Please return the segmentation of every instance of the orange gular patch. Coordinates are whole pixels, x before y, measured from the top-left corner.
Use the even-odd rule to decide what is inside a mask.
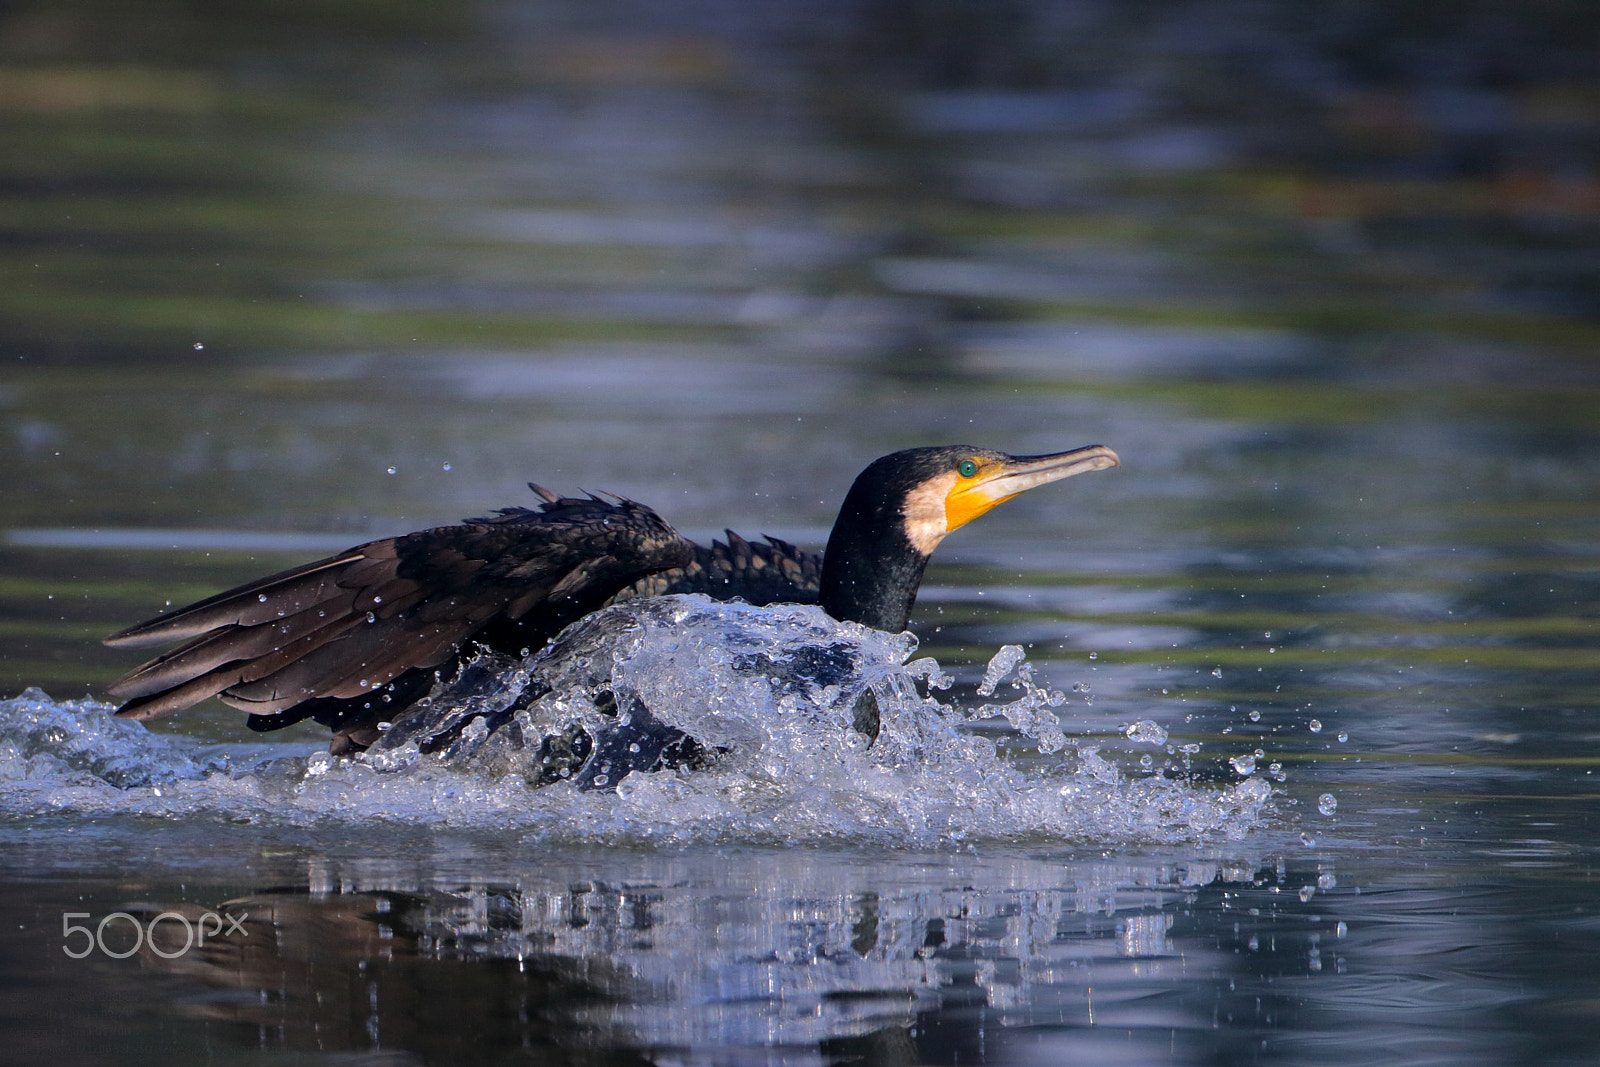
[[[977,470],[969,477],[958,476],[945,496],[944,509],[947,531],[956,529],[977,518],[993,508],[1019,494],[1021,490],[1008,493],[1000,492],[994,482],[994,477],[1004,469],[1002,464],[977,461]]]

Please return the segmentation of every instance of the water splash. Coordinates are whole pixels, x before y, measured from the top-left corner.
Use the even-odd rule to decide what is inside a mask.
[[[197,745],[185,738],[152,734],[139,723],[109,715],[110,707],[89,699],[56,703],[39,688],[30,687],[15,699],[0,701],[0,788],[12,793],[23,783],[78,787],[110,786],[120,790],[159,786],[182,779],[201,779],[214,774],[231,774],[241,768],[254,768],[261,760],[247,760],[237,766],[232,756],[216,748]]]
[[[1242,837],[1270,817],[1272,789],[1259,779],[1218,787],[1126,773],[1095,746],[1066,736],[1052,711],[1065,697],[1034,683],[1030,666],[1004,649],[985,680],[990,691],[1012,671],[1019,698],[966,712],[934,697],[951,682],[932,658],[912,660],[916,639],[837,622],[815,607],[724,604],[701,597],[670,597],[623,604],[581,620],[540,653],[523,659],[485,655],[413,711],[399,715],[373,750],[352,760],[285,745],[201,746],[184,738],[154,735],[90,700],[55,703],[36,689],[0,704],[0,815],[65,810],[301,825],[376,820],[512,832],[532,842],[641,843],[743,842],[769,844],[840,842],[924,848],[979,841],[1159,842]],[[973,721],[1002,718],[1011,725],[1005,749],[1027,748],[1024,759],[1005,754]],[[694,751],[665,758],[673,738],[693,737]]]

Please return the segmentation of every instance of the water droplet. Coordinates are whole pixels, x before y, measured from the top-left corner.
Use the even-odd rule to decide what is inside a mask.
[[[1248,713],[1248,717],[1251,722],[1259,722],[1261,718],[1261,713],[1257,710],[1253,710]]]
[[[1337,809],[1338,804],[1336,799],[1332,794],[1324,793],[1319,796],[1317,804],[1319,812],[1325,816],[1332,816]]]
[[[366,614],[366,621],[369,623],[376,623],[377,618],[374,612],[368,611]]]
[[[1343,743],[1348,742],[1348,733],[1345,731],[1340,731],[1337,735],[1338,742]]]
[[[1308,727],[1312,733],[1320,733],[1323,727],[1322,721],[1314,718],[1309,720]]]
[[[598,774],[594,777],[593,781],[596,786],[603,786],[609,783],[609,776],[605,774]]]
[[[1090,691],[1091,687],[1088,683],[1079,681],[1074,683],[1072,687],[1072,692],[1082,693],[1086,693]]]
[[[1325,872],[1318,875],[1316,884],[1319,890],[1327,891],[1335,888],[1337,884],[1337,880],[1335,874]]]
[[[1126,727],[1125,732],[1126,736],[1136,742],[1158,745],[1166,743],[1168,732],[1159,724],[1151,720],[1141,720]]]
[[[1221,679],[1222,675],[1222,671],[1220,667],[1212,669],[1211,673],[1212,677]]]
[[[373,604],[382,604],[382,596],[373,596]]]
[[[1263,635],[1264,639],[1270,640],[1272,636],[1271,631],[1265,631]]]
[[[397,468],[394,466],[390,466],[386,470],[386,474],[393,475],[397,474]]]
[[[452,464],[448,462],[444,462],[442,465],[442,471],[448,472],[452,470]]]
[[[268,601],[268,596],[265,592],[258,595],[258,601],[264,603]]]
[[[1089,660],[1097,660],[1098,656],[1098,652],[1091,652],[1087,655]]]
[[[1347,936],[1348,930],[1346,922],[1341,920],[1336,924],[1335,931],[1336,938],[1343,938]]]
[[[977,689],[979,696],[992,696],[999,682],[1019,666],[1025,660],[1025,652],[1019,644],[1003,645],[994,655],[987,665],[984,676]]]
[[[194,351],[204,351],[204,344],[199,342],[195,342],[192,346]]]
[[[1307,832],[1302,832],[1299,836],[1302,844],[1306,847],[1313,847],[1316,842],[1316,838]]]
[[[641,752],[641,747],[637,742],[633,742],[628,746],[628,750],[630,753],[637,754]]]
[[[1255,757],[1250,755],[1243,755],[1231,758],[1229,762],[1234,771],[1241,776],[1247,776],[1253,773],[1256,768]]]
[[[1315,886],[1310,885],[1306,885],[1301,887],[1297,894],[1302,903],[1309,902],[1315,894],[1316,890]]]

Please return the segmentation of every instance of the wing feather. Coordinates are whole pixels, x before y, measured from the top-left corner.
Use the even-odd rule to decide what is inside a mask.
[[[701,593],[721,600],[737,596],[755,605],[775,603],[816,603],[819,594],[822,559],[819,554],[801,549],[781,539],[767,537],[764,542],[752,542],[731,531],[725,531],[729,542],[714,541],[710,547],[695,545],[695,559],[685,566],[643,577],[619,592],[613,601],[676,593]]]
[[[162,615],[105,638],[102,643],[112,647],[149,647],[199,636],[225,625],[255,626],[281,616],[286,612],[297,612],[338,595],[341,590],[337,570],[368,558],[357,553],[383,545],[378,542],[345,553],[270,576]]]
[[[599,607],[633,581],[689,564],[696,550],[649,508],[624,499],[564,498],[536,489],[543,503],[533,509],[506,509],[491,517],[375,542],[255,581],[122,631],[105,640],[115,647],[147,647],[183,641],[179,647],[141,665],[110,685],[111,694],[127,702],[118,714],[147,718],[176,711],[212,696],[267,717],[308,701],[359,700],[406,672],[433,669],[449,661],[469,638],[503,642],[513,651],[538,646],[573,619]]]

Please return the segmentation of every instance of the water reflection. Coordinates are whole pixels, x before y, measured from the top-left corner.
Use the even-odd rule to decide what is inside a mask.
[[[999,1037],[999,1026],[1104,1027],[1192,1032],[1191,1041],[1210,1025],[1179,1005],[1152,1011],[1138,990],[1182,970],[1219,986],[1241,970],[1237,959],[1194,936],[1194,918],[1243,893],[1275,890],[1282,873],[1244,856],[1067,862],[1015,857],[990,860],[753,853],[555,861],[502,880],[452,884],[380,863],[313,861],[304,886],[230,900],[223,910],[246,918],[243,930],[173,961],[180,926],[167,922],[175,943],[146,946],[143,967],[166,974],[182,1014],[236,1023],[235,1040],[277,1048],[360,1051],[405,1048],[430,1062],[451,1061],[470,1045],[474,1055],[552,1047],[581,1062],[606,1062],[632,1051],[658,1062],[696,1061],[710,1048],[717,1063],[772,1049],[798,1062],[960,1063]],[[1306,974],[1305,936],[1286,934],[1280,973]],[[136,914],[147,917],[173,905],[147,903]]]
[[[401,1054],[440,1064],[533,1055],[586,1063],[894,1063],[1049,1062],[1114,1054],[1131,1062],[1369,1062],[1425,1052],[1463,1063],[1581,1055],[1588,1039],[1571,1028],[1589,995],[1581,975],[1563,967],[1593,948],[1594,933],[1568,919],[1585,893],[1575,865],[1531,879],[1501,864],[1469,887],[1435,848],[1422,854],[1446,864],[1431,876],[1367,881],[1391,865],[1368,845],[1293,852],[953,855],[811,851],[545,852],[534,861],[488,846],[384,836],[385,857],[353,855],[330,840],[250,858],[233,854],[263,887],[226,897],[238,877],[203,874],[210,865],[170,830],[150,841],[179,864],[165,876],[67,906],[91,916],[224,911],[243,917],[244,930],[183,954],[180,924],[170,917],[136,958],[86,967],[59,958],[50,921],[30,944],[46,984],[70,977],[84,994],[154,1011],[169,1043],[276,1052]],[[135,1015],[133,1036],[152,1024]]]

